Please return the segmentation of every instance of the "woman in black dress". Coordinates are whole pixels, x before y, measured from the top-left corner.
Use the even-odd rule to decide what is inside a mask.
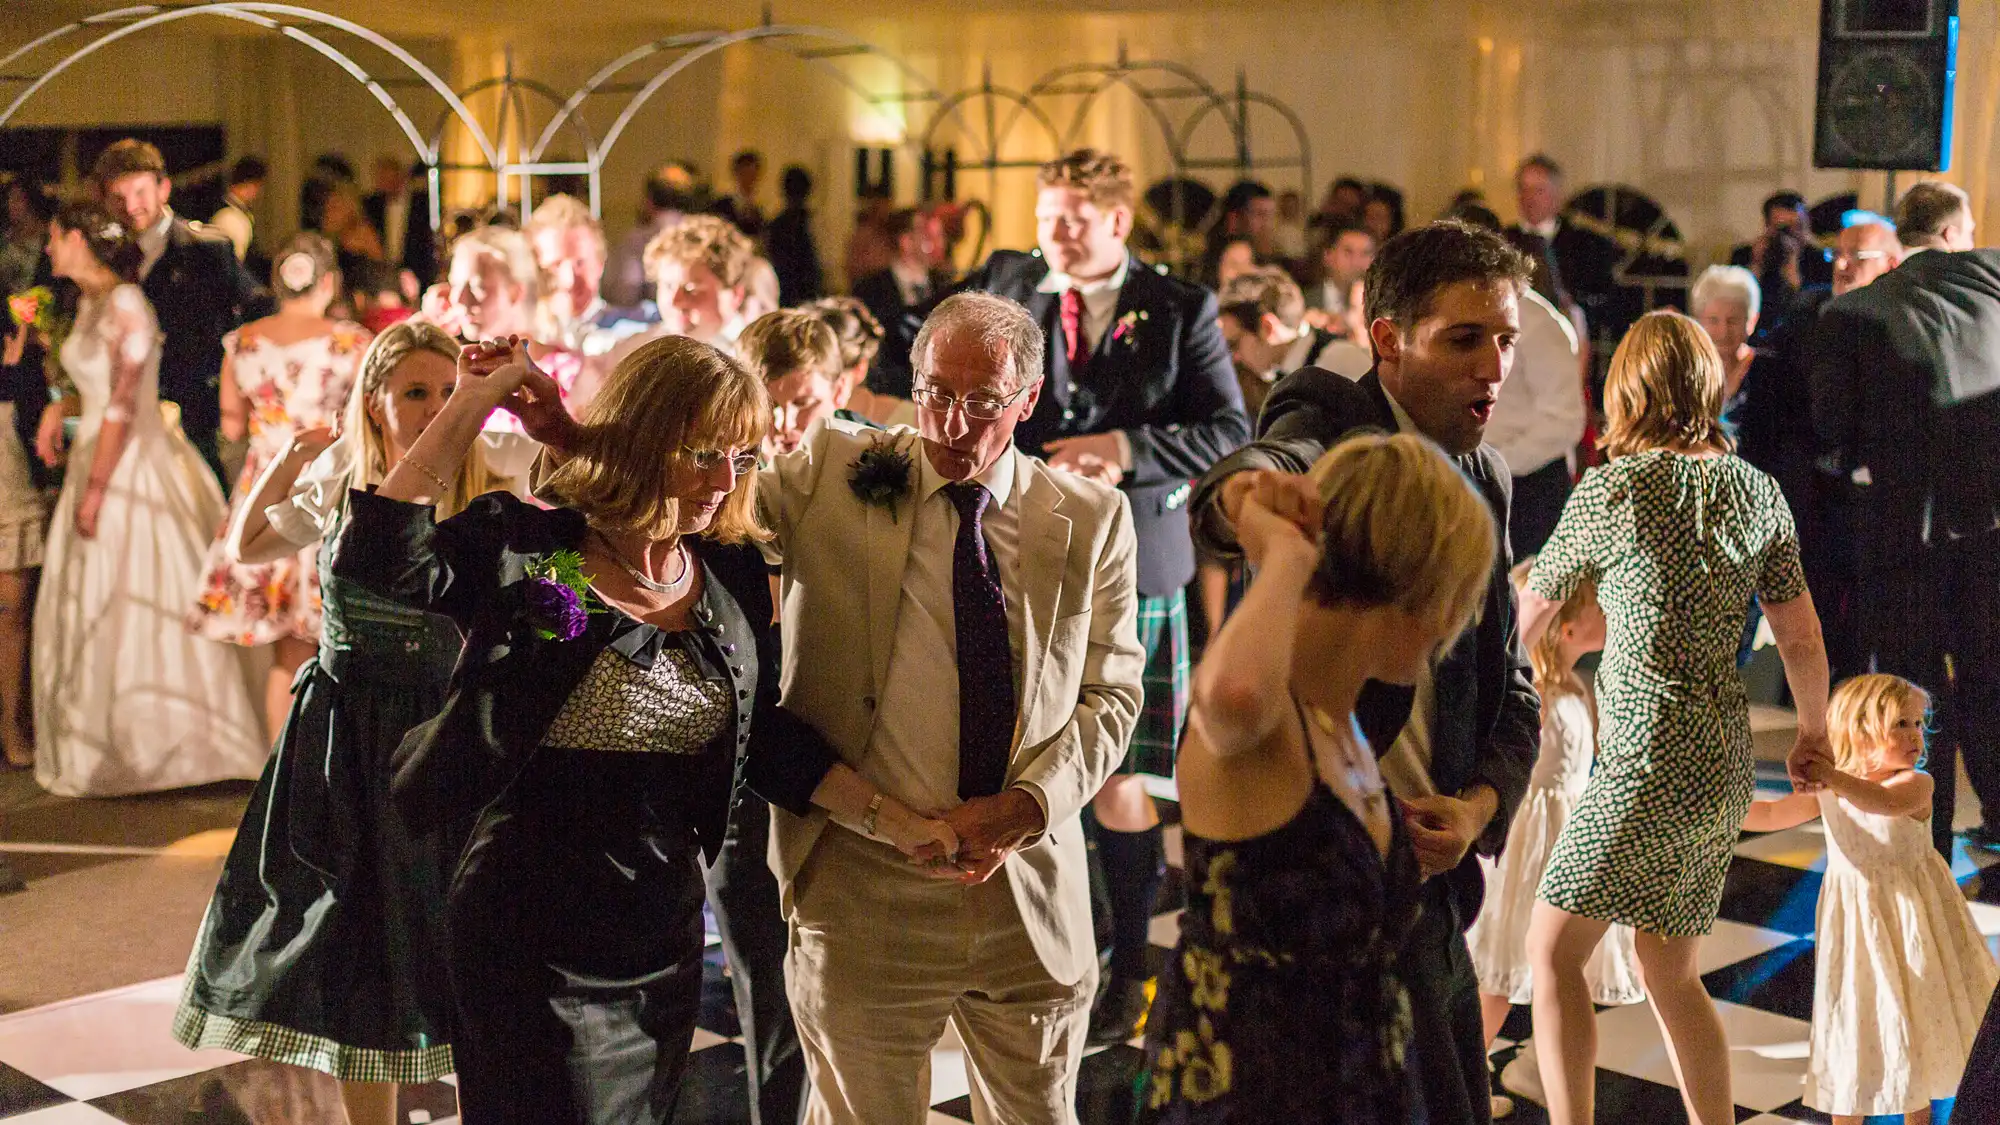
[[[467,1125],[666,1122],[671,1119],[699,1005],[703,854],[712,856],[746,780],[773,803],[801,814],[812,804],[861,820],[878,792],[830,756],[811,759],[762,721],[752,750],[752,713],[775,714],[776,671],[763,638],[773,618],[766,569],[755,547],[754,460],[771,418],[761,382],[712,348],[684,338],[662,338],[633,351],[611,373],[579,424],[563,413],[555,383],[532,366],[522,340],[470,346],[461,357],[456,395],[377,493],[355,493],[332,559],[333,576],[456,621],[468,637],[442,712],[404,741],[393,786],[446,817],[474,808],[479,815],[449,893],[450,969],[460,1022],[455,1047],[462,1115]],[[494,493],[440,524],[431,505],[473,445],[489,412],[506,407],[531,434],[569,453],[542,488],[560,506],[546,510]],[[872,819],[884,837],[918,859],[957,850],[950,829],[886,799]]]
[[[1237,534],[1257,574],[1242,602],[1215,636],[1194,676],[1194,699],[1177,769],[1190,891],[1179,946],[1162,980],[1147,1039],[1148,1069],[1138,1088],[1139,1121],[1152,1125],[1297,1122],[1391,1125],[1412,1120],[1418,1096],[1403,1058],[1410,1018],[1407,994],[1395,971],[1400,943],[1419,911],[1419,864],[1353,712],[1365,681],[1413,684],[1429,660],[1467,625],[1490,576],[1495,531],[1487,505],[1435,446],[1414,435],[1355,437],[1327,452],[1306,478],[1264,471],[1240,474]]]

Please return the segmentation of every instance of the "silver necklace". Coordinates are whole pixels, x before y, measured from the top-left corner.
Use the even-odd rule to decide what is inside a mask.
[[[637,585],[644,589],[660,595],[673,596],[681,593],[687,580],[691,574],[691,562],[684,545],[677,544],[675,553],[681,563],[680,573],[667,582],[660,582],[649,577],[627,559],[602,532],[597,532],[598,538],[617,563],[621,566]]]

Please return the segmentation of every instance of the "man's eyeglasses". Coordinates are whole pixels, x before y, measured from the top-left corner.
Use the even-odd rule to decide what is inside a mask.
[[[1037,383],[1030,383],[1003,397],[977,394],[961,398],[929,386],[915,387],[912,392],[912,400],[921,407],[939,414],[948,414],[954,406],[961,408],[969,419],[991,421],[999,418],[1004,411]]]
[[[1850,255],[1844,254],[1836,256],[1833,260],[1834,265],[1838,268],[1881,259],[1887,257],[1887,252],[1880,250],[1859,250]]]
[[[697,472],[706,474],[712,472],[728,462],[737,476],[744,476],[756,471],[759,463],[759,453],[755,450],[748,450],[732,453],[711,449],[697,449],[684,447],[682,451],[691,465]]]

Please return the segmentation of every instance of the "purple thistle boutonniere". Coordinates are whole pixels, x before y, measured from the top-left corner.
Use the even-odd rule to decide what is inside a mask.
[[[528,566],[528,580],[524,583],[523,592],[527,618],[538,636],[545,639],[567,642],[582,636],[591,610],[587,608],[588,580],[582,569],[582,557],[577,551],[561,551]]]
[[[1113,343],[1122,345],[1129,350],[1137,347],[1136,335],[1137,326],[1150,318],[1146,310],[1131,310],[1118,318],[1112,330],[1111,338]]]
[[[896,502],[910,493],[912,462],[909,453],[897,448],[893,438],[882,438],[874,441],[858,456],[848,478],[849,486],[864,506],[881,507],[890,514],[893,522],[897,520]]]

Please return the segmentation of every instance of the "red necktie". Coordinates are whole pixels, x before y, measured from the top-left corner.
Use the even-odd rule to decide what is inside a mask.
[[[1075,371],[1084,364],[1088,352],[1083,333],[1083,303],[1080,292],[1072,286],[1063,291],[1060,302],[1061,325],[1066,339],[1066,354],[1070,368]]]

